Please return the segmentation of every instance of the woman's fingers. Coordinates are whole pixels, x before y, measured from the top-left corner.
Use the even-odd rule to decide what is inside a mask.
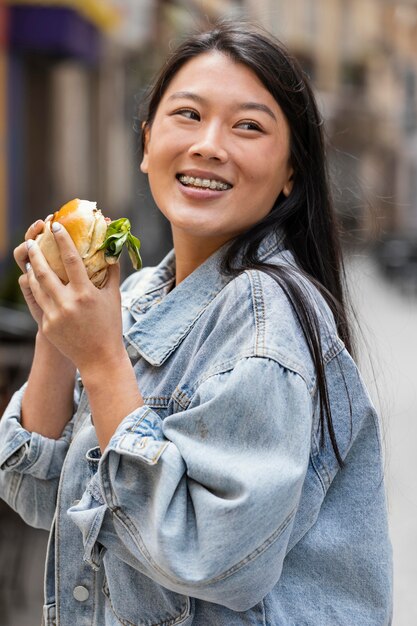
[[[35,321],[40,325],[42,320],[42,310],[38,304],[31,290],[29,283],[29,278],[28,273],[21,275],[18,280],[21,291],[24,297],[30,312]]]
[[[90,284],[86,269],[78,252],[73,241],[64,227],[57,222],[54,222],[51,229],[55,237],[56,242],[60,251],[61,258],[63,263],[69,280],[74,286]]]
[[[52,214],[46,217],[45,220],[38,219],[29,227],[25,234],[25,240],[34,239],[36,238],[36,236],[43,232],[46,222],[50,220],[52,216]]]
[[[45,222],[42,220],[36,220],[27,230],[25,234],[25,242],[16,247],[14,251],[14,257],[16,261],[22,272],[25,272],[25,265],[28,260],[28,255],[27,250],[26,241],[32,239],[34,240],[40,233],[42,233],[45,227]]]
[[[44,300],[43,294],[47,294],[53,298],[61,291],[63,285],[58,277],[51,269],[40,249],[37,243],[33,240],[26,241],[28,259],[25,265],[25,271],[27,274],[30,288],[38,304],[43,308],[42,300]]]
[[[28,260],[28,251],[26,241],[18,246],[14,249],[14,257],[16,262],[20,268],[23,273],[25,272],[25,266]]]

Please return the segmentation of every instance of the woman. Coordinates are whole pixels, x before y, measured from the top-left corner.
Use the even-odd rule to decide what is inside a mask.
[[[1,495],[31,525],[52,530],[46,566],[44,623],[146,625],[383,625],[391,623],[391,564],[377,417],[350,354],[351,342],[341,283],[341,260],[325,165],[321,124],[312,92],[297,63],[280,44],[260,30],[243,25],[221,24],[187,39],[169,59],[153,89],[143,127],[142,171],[147,174],[156,204],[172,225],[174,249],[159,265],[130,276],[122,286],[120,303],[117,268],[113,266],[107,286],[100,291],[92,286],[64,228],[54,231],[70,280],[65,287],[50,270],[33,239],[44,225],[34,224],[14,254],[24,273],[19,282],[39,329],[34,362],[27,385],[14,396],[1,422]]]

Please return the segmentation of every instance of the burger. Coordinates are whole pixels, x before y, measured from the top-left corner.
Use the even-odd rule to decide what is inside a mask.
[[[68,277],[60,255],[59,249],[51,230],[52,224],[58,222],[63,225],[71,237],[82,259],[89,278],[96,287],[101,288],[106,284],[108,266],[117,262],[125,243],[133,266],[137,271],[142,265],[141,258],[139,253],[140,241],[132,235],[130,223],[127,218],[121,218],[113,221],[103,215],[94,202],[76,198],[67,203],[46,220],[44,230],[35,238],[38,244],[52,270],[56,273],[63,283],[68,284]]]

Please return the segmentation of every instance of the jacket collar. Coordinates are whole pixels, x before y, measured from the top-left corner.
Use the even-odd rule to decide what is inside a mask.
[[[148,281],[145,293],[138,298],[132,298],[129,292],[125,304],[136,321],[125,335],[126,342],[153,366],[160,366],[179,345],[211,302],[233,278],[220,273],[220,263],[228,244],[224,245],[177,286],[170,291],[175,279],[175,251],[171,251],[153,271]],[[283,237],[270,234],[260,245],[260,259],[265,260],[283,248]]]

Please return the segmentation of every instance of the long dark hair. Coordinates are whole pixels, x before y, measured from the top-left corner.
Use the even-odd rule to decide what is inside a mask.
[[[321,345],[320,325],[315,308],[299,280],[301,273],[317,286],[334,315],[339,335],[349,352],[352,353],[351,333],[346,308],[343,285],[344,271],[338,229],[331,195],[326,162],[322,120],[308,79],[297,61],[281,43],[261,28],[244,22],[219,21],[209,29],[189,37],[174,51],[161,71],[149,95],[143,130],[151,126],[159,104],[168,86],[175,75],[187,61],[202,53],[217,51],[250,68],[276,100],[286,117],[290,130],[290,158],[293,171],[293,187],[288,197],[281,193],[267,216],[232,242],[223,258],[222,269],[226,274],[235,275],[249,269],[257,269],[270,275],[283,289],[301,325],[316,371],[322,438],[327,428],[338,463],[342,468],[343,462],[337,444],[333,425]],[[261,261],[259,257],[259,246],[266,236],[273,232],[285,234],[285,243],[296,259],[298,268],[285,264],[272,264]],[[142,148],[145,142],[142,134]]]

